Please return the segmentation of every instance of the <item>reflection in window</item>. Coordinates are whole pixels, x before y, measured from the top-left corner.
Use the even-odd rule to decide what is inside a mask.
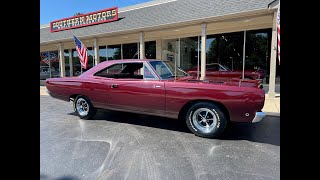
[[[175,77],[182,77],[187,75],[187,74],[173,63],[174,62],[168,61],[151,61],[150,64],[153,68],[162,79],[174,78]]]
[[[145,42],[145,58],[148,59],[156,59],[156,41],[148,41],[150,42]]]
[[[260,30],[248,31],[246,36],[246,53],[245,72],[251,72],[251,74],[256,74],[257,77],[265,80],[265,82],[268,82],[269,78],[270,53],[270,49],[269,47],[271,43],[271,29],[262,29],[264,30]],[[280,73],[277,73],[277,75],[280,82]],[[279,70],[278,66],[277,66],[276,70]]]
[[[198,58],[198,38],[197,36],[195,37],[181,38],[180,41],[180,67],[185,70],[186,70],[192,67],[196,67],[198,65],[198,61],[200,58],[200,57]],[[199,57],[201,53],[199,51]]]
[[[148,67],[144,65],[144,79],[156,79],[154,76],[151,72],[151,71]]]
[[[51,51],[50,53],[51,69],[51,77],[60,77],[60,73],[59,58],[58,51]]]
[[[58,51],[50,51],[48,52],[41,52],[40,55],[40,80],[44,80],[51,77],[60,77],[59,62]]]
[[[232,70],[236,69],[240,70],[242,69],[242,65],[243,43],[243,32],[237,32],[235,33],[212,35],[207,36],[206,43],[207,64],[216,63],[218,63],[227,67]]]
[[[138,52],[139,54],[138,50],[137,43],[132,43],[128,44],[124,44],[122,45],[123,51],[123,59],[138,59]]]
[[[67,77],[70,76],[70,69],[69,58],[70,60],[69,55],[69,51],[68,50],[64,50],[65,65],[65,74]]]
[[[108,45],[107,48],[107,56],[108,56],[107,60],[116,60],[121,59],[121,45]]]
[[[81,64],[79,59],[78,54],[76,50],[77,49],[72,49],[73,63],[73,76],[79,76],[81,73]]]
[[[106,61],[107,60],[106,47],[107,46],[99,46],[99,58],[100,62]]]
[[[88,53],[87,51],[88,57],[88,64],[87,69],[83,69],[83,73],[84,72],[93,67],[94,65],[94,49],[91,47],[86,48],[88,49]]]

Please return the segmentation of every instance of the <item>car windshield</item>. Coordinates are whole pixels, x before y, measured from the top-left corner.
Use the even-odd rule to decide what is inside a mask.
[[[158,75],[163,79],[167,79],[175,77],[182,77],[187,76],[187,73],[185,72],[177,66],[175,72],[175,64],[173,62],[169,61],[150,61],[151,66],[155,69]],[[176,71],[176,75],[175,73]]]

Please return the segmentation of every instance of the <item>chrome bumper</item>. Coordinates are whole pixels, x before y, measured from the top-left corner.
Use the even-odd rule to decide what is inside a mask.
[[[254,119],[253,118],[252,123],[260,122],[266,115],[264,112],[256,112]]]

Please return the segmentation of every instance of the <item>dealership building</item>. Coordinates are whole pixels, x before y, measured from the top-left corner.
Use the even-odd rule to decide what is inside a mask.
[[[92,12],[85,12],[76,16],[72,14],[64,19],[54,21],[49,24],[40,26],[40,84],[48,77],[57,77],[76,76],[83,72],[74,43],[74,36],[81,40],[88,49],[89,63],[89,68],[101,62],[118,59],[164,59],[173,61],[184,70],[200,65],[203,70],[199,73],[200,80],[205,78],[205,65],[217,63],[227,67],[232,71],[239,70],[263,70],[265,74],[263,81],[269,96],[274,97],[279,91],[280,85],[280,64],[277,49],[277,20],[279,0],[167,0],[154,0],[148,2],[122,8],[112,7],[101,7],[102,11]]]

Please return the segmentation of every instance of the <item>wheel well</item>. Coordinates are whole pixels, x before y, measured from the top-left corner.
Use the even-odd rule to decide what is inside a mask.
[[[69,100],[74,101],[77,96],[79,96],[79,94],[74,94],[70,96],[69,99]]]
[[[205,102],[212,103],[219,106],[221,109],[225,114],[228,121],[230,121],[230,118],[228,109],[221,103],[216,101],[208,100],[192,100],[188,102],[181,108],[181,109],[179,113],[178,118],[181,119],[185,117],[188,110],[193,104],[200,102]]]

